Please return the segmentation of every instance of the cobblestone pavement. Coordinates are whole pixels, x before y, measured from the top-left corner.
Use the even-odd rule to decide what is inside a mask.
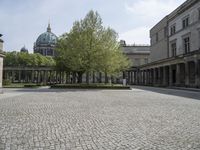
[[[192,92],[171,90],[167,89],[163,90],[149,88],[141,89],[135,88],[131,91],[81,90],[52,90],[48,89],[34,90],[6,90],[4,96],[0,94],[0,149],[27,149],[36,149],[81,150],[94,150],[98,149],[111,150],[150,150],[181,150],[200,149],[200,102],[197,95],[199,93]],[[185,97],[188,95],[196,95],[194,99]]]

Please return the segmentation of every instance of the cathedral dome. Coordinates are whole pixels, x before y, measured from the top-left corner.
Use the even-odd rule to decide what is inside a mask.
[[[28,49],[24,46],[25,47],[22,47],[20,51],[23,52],[24,52],[28,53]]]
[[[46,32],[41,34],[37,39],[36,42],[36,46],[43,45],[55,45],[57,41],[57,36],[55,34],[51,32],[50,24],[49,24]]]

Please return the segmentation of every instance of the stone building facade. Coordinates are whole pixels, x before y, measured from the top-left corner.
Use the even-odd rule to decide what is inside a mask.
[[[0,93],[2,93],[2,85],[3,71],[3,56],[4,58],[3,51],[3,41],[4,40],[0,39]],[[0,33],[0,38],[2,36]]]
[[[132,63],[132,67],[136,67],[146,64],[151,60],[149,60],[150,50],[150,46],[148,45],[137,45],[135,44],[131,45],[127,45],[126,42],[121,40],[120,42],[122,49],[123,53],[130,59]]]
[[[123,53],[129,58],[132,63],[132,67],[130,69],[125,72],[124,71],[123,77],[120,78],[123,79],[127,78],[127,83],[130,84],[138,84],[139,79],[138,68],[139,66],[148,64],[150,61],[150,46],[148,45],[137,45],[135,44],[131,45],[127,45],[125,41],[121,39],[120,44],[122,48]]]
[[[140,70],[138,73],[140,77],[139,83],[144,85],[171,86],[176,86],[195,87],[200,88],[200,0],[188,0],[185,2],[175,10],[163,19],[156,25],[152,28],[150,32],[151,42],[151,50],[150,59],[151,59],[149,64],[140,66]]]

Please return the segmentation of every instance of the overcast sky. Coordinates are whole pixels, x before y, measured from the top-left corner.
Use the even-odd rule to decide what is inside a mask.
[[[0,0],[0,33],[3,34],[4,46],[5,51],[19,50],[25,45],[31,53],[33,49],[33,44],[36,40],[38,36],[42,33],[46,31],[48,20],[50,20],[53,34],[54,33],[58,36],[65,32],[68,32],[72,26],[73,22],[82,18],[86,15],[89,10],[93,10],[98,11],[102,18],[104,26],[109,26],[116,30],[119,34],[119,39],[124,39],[129,44],[149,44],[149,31],[155,24],[181,4],[186,0]]]

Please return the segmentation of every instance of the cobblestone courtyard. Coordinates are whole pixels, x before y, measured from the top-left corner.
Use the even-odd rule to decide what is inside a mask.
[[[12,89],[6,90],[4,95],[0,95],[0,149],[27,149],[57,149],[84,150],[88,149],[121,150],[133,149],[141,150],[146,149],[173,150],[182,149],[180,150],[191,149],[200,149],[200,94],[196,92],[183,91],[164,89],[149,88],[134,88],[130,91],[82,90],[52,90],[48,89],[32,90],[24,90],[26,89],[16,90]]]

